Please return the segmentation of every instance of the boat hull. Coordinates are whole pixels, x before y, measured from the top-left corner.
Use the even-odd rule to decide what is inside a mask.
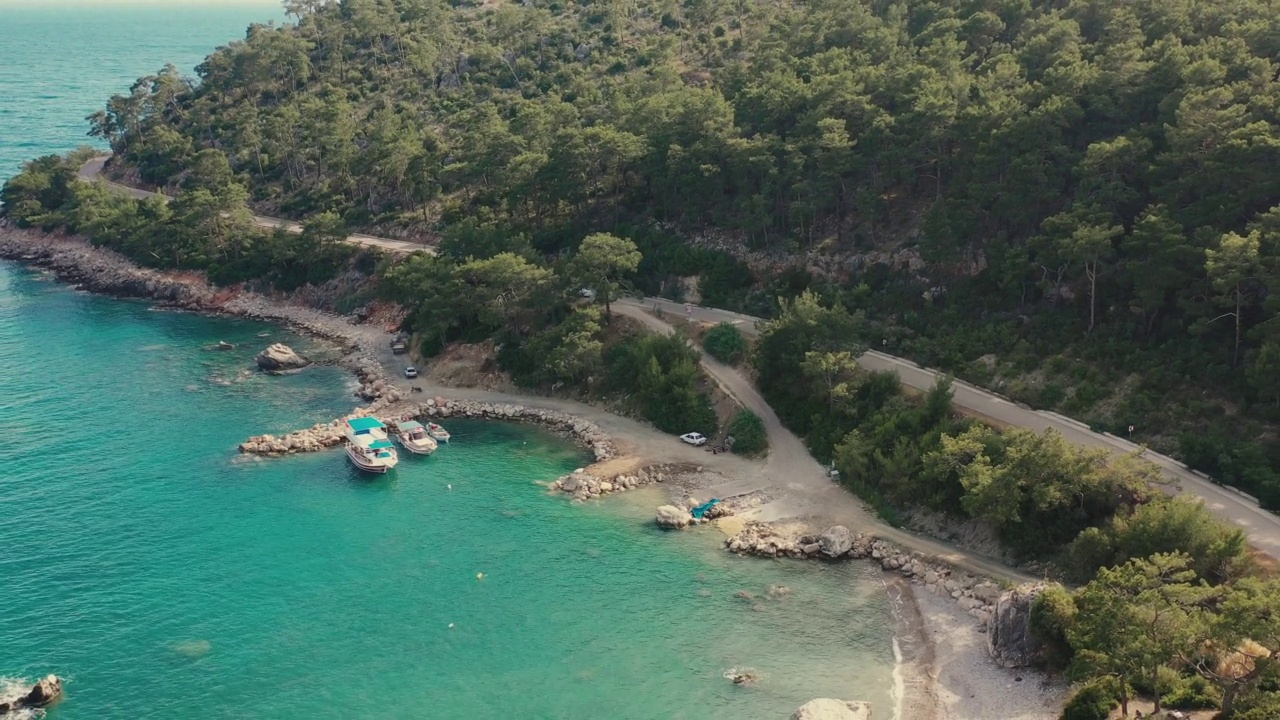
[[[389,462],[383,462],[373,463],[358,453],[351,450],[349,445],[346,453],[352,464],[358,469],[364,472],[375,474],[385,474],[396,465],[396,460],[394,459]]]
[[[397,436],[400,445],[406,450],[412,454],[416,455],[429,456],[439,447],[433,443],[431,446],[427,446],[416,444],[411,441],[407,441]]]

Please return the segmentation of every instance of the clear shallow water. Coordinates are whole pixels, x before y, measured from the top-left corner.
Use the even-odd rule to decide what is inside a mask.
[[[213,48],[243,37],[248,23],[283,20],[282,3],[271,0],[222,0],[136,3],[129,0],[47,0],[0,0],[0,181],[19,171],[22,162],[37,156],[68,151],[87,144],[101,145],[87,136],[86,116],[102,107],[110,95],[127,93],[135,78],[155,72],[170,62],[189,75]]]
[[[270,378],[250,372],[252,355],[276,339],[315,353],[324,350],[270,325],[147,310],[146,306],[83,295],[0,261],[0,498],[0,682],[55,672],[69,677],[68,700],[48,714],[55,720],[114,718],[780,718],[817,695],[872,700],[887,718],[892,657],[887,609],[878,581],[865,568],[743,560],[720,552],[711,529],[661,535],[648,522],[661,496],[645,490],[580,507],[547,496],[537,484],[586,462],[574,448],[528,427],[450,422],[456,441],[429,460],[407,458],[391,477],[370,481],[353,474],[340,451],[268,462],[242,462],[233,449],[249,433],[282,432],[348,411],[351,380],[337,368],[317,367],[295,376]],[[68,0],[42,8],[0,0],[0,179],[31,157],[86,144],[84,117],[137,78],[170,62],[187,71],[215,46],[242,36],[246,23],[280,18],[278,3],[86,4]],[[722,675],[730,667],[754,667],[766,678],[757,688],[735,688]],[[789,598],[752,603],[735,597],[740,589],[760,596],[775,582],[794,589]],[[220,339],[238,344],[234,352],[205,350]]]
[[[733,558],[718,550],[711,527],[684,534],[660,534],[648,521],[660,497],[656,488],[575,507],[536,485],[585,462],[579,450],[532,428],[479,422],[450,422],[455,441],[428,459],[406,458],[392,475],[371,481],[355,475],[339,451],[271,461],[243,461],[233,449],[248,433],[289,430],[349,409],[351,382],[336,367],[314,367],[296,376],[270,377],[246,372],[258,347],[279,339],[315,351],[306,341],[269,325],[148,310],[145,305],[80,294],[11,264],[0,263],[0,432],[8,441],[0,445],[0,675],[31,678],[53,671],[70,677],[67,701],[48,714],[56,719],[120,718],[781,718],[812,696],[870,699],[888,716],[892,660],[886,603],[878,582],[865,567],[771,562]],[[738,688],[722,676],[731,667],[755,667],[766,679],[755,688]],[[735,597],[740,589],[762,597],[774,582],[793,588],[790,597],[752,602]],[[238,344],[234,352],[205,349],[219,339]]]

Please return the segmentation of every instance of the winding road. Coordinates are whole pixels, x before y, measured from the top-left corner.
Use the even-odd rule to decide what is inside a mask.
[[[977,572],[1018,580],[1029,579],[996,562],[890,526],[870,514],[855,497],[828,479],[824,468],[814,460],[798,437],[785,428],[751,383],[740,372],[703,354],[703,363],[711,377],[731,396],[765,420],[771,450],[763,471],[718,490],[722,496],[776,485],[794,491],[760,509],[757,519],[768,521],[791,517],[818,516],[843,522],[853,530],[873,533],[887,540]],[[1167,492],[1196,495],[1217,517],[1242,528],[1255,548],[1275,559],[1280,559],[1280,517],[1259,508],[1257,501],[1248,495],[1214,483],[1209,478],[1168,457],[1145,450],[1144,457],[1158,466],[1169,481]],[[959,410],[1005,425],[1040,431],[1053,428],[1073,443],[1120,453],[1141,452],[1141,447],[1111,434],[1094,432],[1082,423],[1051,412],[1034,410],[967,383],[955,380],[953,404]],[[737,325],[745,335],[757,335],[761,319],[720,309],[691,307],[659,298],[617,300],[613,309],[659,331],[668,333],[673,327],[650,312],[655,311],[712,323],[727,322]],[[921,391],[932,387],[942,373],[878,351],[868,351],[858,361],[867,370],[888,370],[897,373],[904,385]],[[353,234],[346,239],[349,243],[401,253],[436,252],[432,247],[408,241]],[[103,182],[116,191],[140,199],[162,195],[104,180],[101,174],[108,157],[96,157],[79,170],[80,180]],[[299,223],[265,216],[254,216],[257,226],[301,232]]]
[[[1280,559],[1280,517],[1260,508],[1256,500],[1247,494],[1214,483],[1206,476],[1173,459],[1142,448],[1122,438],[1092,431],[1085,424],[1052,412],[1035,410],[978,387],[956,380],[953,385],[953,405],[964,412],[990,420],[1002,425],[1022,427],[1041,432],[1050,428],[1061,433],[1066,440],[1080,445],[1103,448],[1114,453],[1142,452],[1145,459],[1157,465],[1170,483],[1164,488],[1171,493],[1186,493],[1196,496],[1218,517],[1243,529],[1251,542],[1257,549],[1275,559]],[[685,305],[661,299],[647,298],[641,300],[621,300],[615,307],[633,310],[649,316],[648,310],[660,310],[665,314],[686,315],[697,321],[733,323],[746,335],[758,335],[759,318],[711,308],[692,307],[692,314],[688,313]],[[868,370],[886,370],[895,372],[906,386],[919,390],[930,389],[944,373],[918,366],[911,361],[876,351],[869,351],[859,358],[859,365]],[[718,373],[713,365],[707,365],[712,374]],[[774,443],[774,434],[771,430],[769,442]]]

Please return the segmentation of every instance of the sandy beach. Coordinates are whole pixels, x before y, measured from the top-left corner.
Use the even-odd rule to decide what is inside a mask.
[[[615,444],[618,455],[609,461],[610,470],[621,472],[658,463],[696,466],[701,493],[724,497],[754,493],[769,500],[743,517],[726,519],[726,530],[740,527],[744,521],[787,521],[819,530],[843,519],[847,509],[861,506],[852,496],[829,482],[823,487],[778,478],[797,449],[788,447],[767,461],[753,461],[727,454],[716,455],[683,444],[649,426],[590,405],[561,399],[475,389],[432,386],[421,380],[405,381],[399,374],[407,360],[390,353],[387,328],[374,324],[354,324],[350,318],[318,310],[289,299],[215,289],[198,276],[166,273],[138,268],[116,254],[92,247],[82,240],[0,226],[0,257],[50,269],[59,279],[102,294],[149,299],[180,309],[276,321],[345,346],[344,366],[367,374],[380,368],[381,379],[415,402],[433,396],[483,403],[508,403],[571,414],[596,424]],[[1031,670],[1010,671],[998,667],[986,654],[986,636],[978,622],[956,602],[923,591],[923,586],[894,572],[884,572],[885,589],[893,603],[898,627],[895,651],[901,656],[896,676],[902,689],[897,710],[877,709],[876,716],[915,720],[1052,720],[1063,702],[1066,690]],[[687,490],[669,485],[672,495],[685,495]],[[805,464],[817,464],[805,454]]]

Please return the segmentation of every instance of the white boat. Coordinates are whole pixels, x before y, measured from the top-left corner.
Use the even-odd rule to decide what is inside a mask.
[[[437,440],[448,443],[450,439],[450,434],[441,425],[431,422],[427,423],[427,432],[429,436]]]
[[[359,417],[347,421],[346,450],[348,457],[357,468],[365,472],[384,473],[395,467],[398,462],[398,456],[393,445],[387,437],[384,424],[375,418],[369,417]]]
[[[407,420],[396,423],[395,438],[404,448],[414,454],[429,455],[435,451],[438,447],[437,441],[429,435],[427,429],[417,421]]]

